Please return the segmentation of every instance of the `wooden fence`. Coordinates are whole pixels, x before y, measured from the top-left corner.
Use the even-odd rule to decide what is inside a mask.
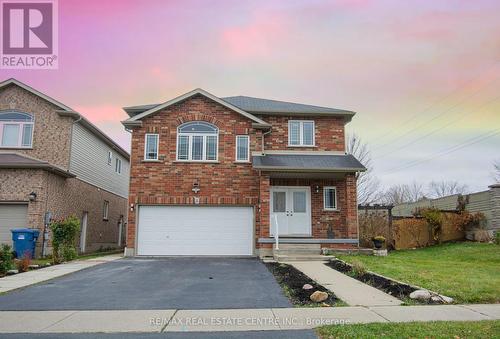
[[[391,214],[392,206],[359,206],[358,212],[359,232],[359,239],[361,247],[369,248],[373,247],[371,239],[375,236],[381,235],[385,237],[387,247],[391,249],[405,249],[429,246],[436,243],[432,237],[428,223],[424,218],[411,216],[407,217],[396,217]],[[466,233],[458,227],[461,224],[459,216],[455,211],[442,211],[443,221],[441,228],[440,241],[444,242],[464,239]]]
[[[427,221],[423,218],[409,217],[407,218],[394,218],[392,225],[392,247],[395,249],[405,249],[430,246],[437,242],[433,239]],[[443,222],[441,228],[440,241],[442,242],[460,240],[464,239],[466,233],[457,226],[459,223],[457,214],[453,212],[443,212]]]

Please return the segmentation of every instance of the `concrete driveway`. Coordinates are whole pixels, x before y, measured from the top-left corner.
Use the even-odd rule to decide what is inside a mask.
[[[292,307],[272,275],[259,260],[251,258],[158,258],[156,259],[123,259],[93,267],[56,279],[0,295],[0,310],[74,310],[195,309],[250,308]]]

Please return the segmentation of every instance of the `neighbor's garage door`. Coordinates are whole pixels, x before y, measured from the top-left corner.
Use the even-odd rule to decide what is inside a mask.
[[[139,213],[137,255],[253,255],[253,209],[249,207],[234,207],[170,206],[139,206]]]
[[[12,240],[11,229],[18,228],[24,228],[28,227],[27,222],[27,205],[7,204],[0,204],[0,244],[3,243],[12,244]]]

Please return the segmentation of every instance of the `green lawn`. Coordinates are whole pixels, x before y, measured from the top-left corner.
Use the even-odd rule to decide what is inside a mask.
[[[500,303],[500,245],[465,242],[463,243],[449,243],[420,249],[392,251],[387,257],[380,257],[361,255],[337,255],[339,259],[349,262],[356,260],[362,261],[368,270],[408,283],[417,285],[454,298],[456,303]]]
[[[318,335],[322,338],[401,338],[498,338],[500,335],[500,320],[492,321],[466,322],[423,322],[401,323],[384,323],[362,324],[325,326],[317,329]]]

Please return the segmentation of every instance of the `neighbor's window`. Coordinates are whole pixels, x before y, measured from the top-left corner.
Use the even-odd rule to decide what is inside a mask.
[[[0,147],[11,148],[31,148],[32,146],[33,128],[34,120],[31,114],[8,111],[6,112],[0,112]]]
[[[111,165],[112,163],[112,152],[110,151],[108,151],[108,156],[107,161],[108,165]]]
[[[121,174],[122,164],[122,163],[121,159],[117,158],[115,160],[115,172],[119,174]]]
[[[103,206],[103,218],[104,220],[108,220],[109,208],[109,201],[106,201],[105,199]]]
[[[147,160],[158,160],[158,153],[159,139],[159,135],[157,134],[146,134],[145,137],[145,152],[144,159]]]
[[[216,161],[218,154],[218,128],[210,123],[199,121],[186,123],[178,127],[177,142],[177,160],[182,161]]]
[[[324,209],[327,210],[337,210],[337,208],[336,187],[324,187],[323,191],[324,195]]]
[[[248,162],[249,160],[249,140],[250,140],[248,135],[239,135],[237,136],[236,137],[236,161],[241,162]]]
[[[290,120],[288,124],[288,129],[289,133],[288,137],[290,146],[315,146],[315,137],[314,133],[315,127],[314,121],[296,120]]]

